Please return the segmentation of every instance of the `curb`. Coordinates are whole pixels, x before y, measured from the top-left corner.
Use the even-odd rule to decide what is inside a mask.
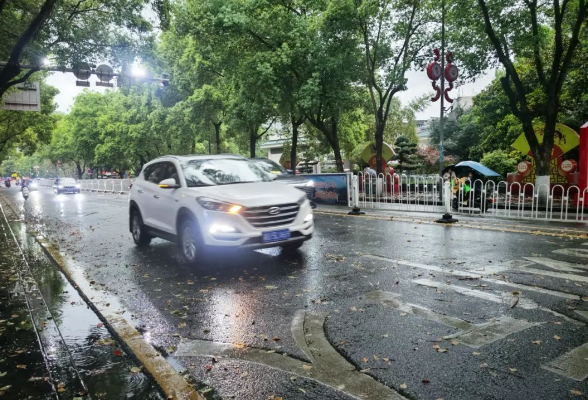
[[[90,300],[90,296],[81,287],[89,291],[95,291],[92,295],[92,299],[100,296],[100,292],[94,290],[90,283],[82,276],[78,276],[55,247],[51,244],[49,240],[27,225],[27,231],[33,234],[36,242],[40,245],[48,256],[59,268],[88,305],[105,324],[116,338],[143,366],[146,372],[151,375],[163,391],[167,400],[205,400],[205,397],[193,388],[167,361],[153,346],[144,340],[142,336],[126,319],[109,307],[109,303],[102,301]],[[14,214],[19,215],[4,199],[4,203]]]

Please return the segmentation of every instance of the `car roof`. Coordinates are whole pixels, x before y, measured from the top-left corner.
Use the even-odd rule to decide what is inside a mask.
[[[162,156],[152,160],[148,164],[152,164],[150,163],[169,160],[186,161],[202,159],[202,160],[211,159],[247,159],[239,155],[233,154],[211,154],[209,155],[170,155]]]

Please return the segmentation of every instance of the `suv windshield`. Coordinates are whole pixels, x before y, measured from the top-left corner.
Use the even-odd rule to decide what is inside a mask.
[[[65,185],[68,184],[76,184],[76,181],[74,179],[70,178],[64,178],[59,180],[59,184]]]
[[[183,163],[182,167],[188,187],[208,186],[255,182],[268,182],[272,180],[268,174],[264,172],[253,163],[245,159],[196,159]]]
[[[256,165],[267,173],[270,173],[279,176],[290,176],[290,174],[285,168],[271,160],[267,159],[252,159],[251,161],[255,163]]]

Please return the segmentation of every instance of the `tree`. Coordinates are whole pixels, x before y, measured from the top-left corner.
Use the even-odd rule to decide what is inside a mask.
[[[553,0],[541,2],[534,0],[498,0],[494,1],[476,0],[475,5],[469,0],[455,0],[453,10],[455,23],[463,27],[474,27],[467,35],[468,46],[479,54],[485,52],[490,56],[490,60],[499,63],[504,69],[504,75],[499,80],[508,100],[509,106],[514,116],[521,122],[521,126],[536,161],[538,183],[548,183],[550,159],[554,142],[555,126],[560,115],[562,90],[569,73],[579,45],[584,38],[583,28],[588,14],[588,0]],[[536,120],[543,121],[545,125],[542,144],[537,138],[533,127]],[[519,59],[530,60],[531,69],[522,69],[516,65]],[[485,66],[488,57],[478,57],[478,69]],[[526,82],[523,74],[531,74],[534,78]]]
[[[0,23],[3,39],[0,45],[0,60],[8,62],[0,71],[0,97],[10,88],[29,79],[31,75],[42,69],[43,60],[49,56],[53,63],[60,66],[76,67],[80,62],[101,61],[108,60],[114,63],[121,62],[130,63],[141,48],[150,43],[150,39],[146,34],[152,27],[141,15],[141,11],[149,2],[145,0],[55,0],[13,1],[1,0],[0,5]],[[33,68],[23,72],[22,64],[32,64]]]
[[[419,166],[418,159],[416,155],[417,150],[417,146],[414,142],[413,144],[407,137],[401,136],[396,139],[395,146],[395,152],[396,154],[394,158],[395,160],[399,161],[398,170],[401,172],[416,170]]]
[[[494,151],[487,153],[482,157],[481,162],[484,165],[500,174],[502,177],[506,177],[508,173],[512,173],[516,171],[516,167],[519,161],[514,157],[510,154],[503,150],[494,150]]]
[[[345,3],[354,11],[354,21],[359,31],[364,55],[363,70],[363,79],[370,95],[370,108],[375,120],[376,165],[378,174],[382,172],[382,154],[384,135],[392,104],[392,99],[396,93],[407,89],[405,75],[427,42],[427,28],[430,17],[427,12],[427,2],[412,0],[353,0]]]
[[[53,101],[54,97],[58,94],[58,90],[51,86],[45,84],[41,80],[40,84],[41,104],[41,108],[40,112],[27,111],[14,111],[0,110],[0,160],[4,158],[8,151],[17,146],[26,154],[33,154],[40,144],[49,142],[51,132],[56,122],[57,118],[53,113],[56,107]]]

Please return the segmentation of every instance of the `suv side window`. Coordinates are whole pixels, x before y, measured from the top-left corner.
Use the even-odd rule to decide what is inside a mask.
[[[171,162],[168,162],[165,169],[165,173],[163,179],[168,179],[172,178],[175,179],[176,183],[179,184],[179,179],[175,165]]]
[[[165,171],[166,163],[157,163],[153,164],[146,169],[144,173],[144,177],[146,181],[157,185],[162,181]]]

